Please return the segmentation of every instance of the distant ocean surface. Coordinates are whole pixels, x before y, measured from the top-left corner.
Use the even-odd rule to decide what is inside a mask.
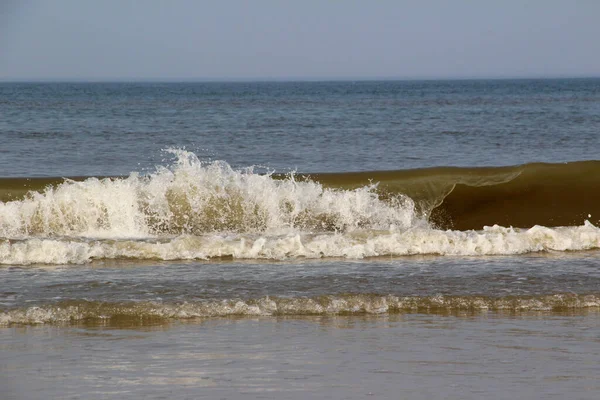
[[[597,399],[600,392],[600,119],[600,78],[519,80],[181,83],[0,83],[0,388],[10,399],[81,398],[363,398],[367,396],[414,399],[543,398]]]

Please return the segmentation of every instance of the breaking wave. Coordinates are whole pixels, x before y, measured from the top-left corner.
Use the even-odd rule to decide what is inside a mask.
[[[173,260],[178,259],[205,259],[218,257],[280,259],[300,257],[341,257],[358,258],[391,255],[433,254],[450,255],[500,255],[552,250],[562,251],[600,248],[600,230],[594,225],[600,184],[599,163],[595,161],[556,165],[532,164],[527,166],[471,169],[449,168],[423,170],[304,175],[257,174],[252,169],[234,170],[225,161],[201,162],[193,153],[182,150],[170,150],[176,158],[172,165],[158,167],[154,173],[144,176],[134,173],[127,177],[99,177],[59,180],[48,178],[17,179],[9,178],[0,179],[0,264],[67,263],[84,263],[94,259],[117,258]],[[520,216],[528,215],[535,224],[511,224],[510,213]],[[552,221],[573,221],[558,227]],[[493,224],[479,226],[487,218]]]

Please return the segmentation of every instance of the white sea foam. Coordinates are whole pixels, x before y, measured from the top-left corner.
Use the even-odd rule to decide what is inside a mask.
[[[269,175],[258,175],[250,169],[236,171],[224,162],[201,163],[192,152],[173,150],[178,160],[171,166],[158,168],[156,173],[146,177],[135,174],[123,179],[88,179],[82,182],[67,181],[55,188],[49,187],[42,193],[31,192],[24,200],[0,203],[0,237],[13,238],[76,236],[101,238],[148,237],[164,234],[202,234],[208,232],[279,232],[293,230],[330,230],[349,231],[360,228],[385,229],[392,227],[407,228],[415,223],[414,205],[409,198],[400,196],[386,202],[379,199],[374,185],[347,191],[328,189],[312,181],[297,182],[292,174],[286,179],[274,179]]]
[[[272,259],[336,257],[359,258],[392,255],[432,254],[449,255],[485,255],[516,254],[549,250],[586,250],[600,247],[600,229],[589,223],[575,227],[517,229],[494,226],[478,231],[443,231],[432,228],[415,214],[413,202],[408,197],[399,196],[385,201],[380,199],[372,186],[349,190],[333,190],[311,181],[297,181],[292,174],[286,180],[254,173],[250,170],[236,171],[224,162],[201,163],[192,152],[172,150],[178,159],[172,166],[159,168],[150,176],[133,175],[119,179],[89,179],[82,182],[67,181],[42,193],[31,193],[23,200],[0,203],[0,264],[47,264],[85,263],[94,259],[117,258],[174,260],[222,257]]]
[[[33,238],[19,241],[7,240],[0,241],[0,264],[22,264],[45,263],[53,264],[82,263],[97,259],[110,259],[121,258],[166,260],[187,259],[206,259],[216,257],[230,257],[242,259],[273,259],[277,260],[301,257],[311,258],[332,257],[358,258],[397,255],[435,254],[444,255],[505,255],[552,250],[559,251],[596,249],[600,247],[600,229],[589,223],[578,227],[547,228],[539,226],[523,230],[493,226],[480,231],[443,231],[425,228],[413,228],[402,232],[386,231],[357,231],[342,233],[322,233],[318,234],[302,233],[278,235],[250,234],[219,234],[185,235],[154,240],[122,239],[96,240],[65,238]]]

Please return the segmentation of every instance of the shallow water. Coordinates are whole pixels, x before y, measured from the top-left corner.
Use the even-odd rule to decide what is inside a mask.
[[[312,260],[277,262],[244,261],[136,263],[132,261],[98,261],[85,266],[34,266],[0,268],[1,287],[0,304],[5,310],[0,319],[1,324],[72,323],[108,323],[128,321],[137,324],[220,316],[380,314],[482,312],[493,310],[508,312],[542,311],[582,313],[600,309],[600,263],[597,251],[572,253],[536,253],[524,256],[466,257],[417,256],[358,260]]]
[[[437,399],[465,399],[558,398],[596,399],[600,386],[597,378],[600,343],[600,320],[597,312],[578,315],[532,313],[515,316],[510,314],[458,315],[403,315],[372,317],[314,317],[221,319],[182,324],[124,328],[79,326],[63,327],[17,327],[0,330],[2,364],[1,368],[5,399],[44,399],[48,398],[89,399],[121,398],[146,399],[220,398],[237,399],[303,399],[312,397],[338,399],[382,398]]]

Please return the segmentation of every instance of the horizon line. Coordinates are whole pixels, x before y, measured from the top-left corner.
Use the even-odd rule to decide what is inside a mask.
[[[484,76],[430,76],[424,77],[372,76],[349,76],[337,77],[333,76],[313,77],[290,76],[286,77],[184,77],[171,78],[167,77],[144,78],[122,77],[108,77],[96,78],[92,77],[76,78],[69,77],[51,78],[47,77],[21,78],[0,77],[0,83],[207,83],[266,82],[315,82],[390,81],[466,81],[489,80],[525,80],[580,79],[599,79],[600,75],[560,75],[525,75],[503,76],[494,75]]]

